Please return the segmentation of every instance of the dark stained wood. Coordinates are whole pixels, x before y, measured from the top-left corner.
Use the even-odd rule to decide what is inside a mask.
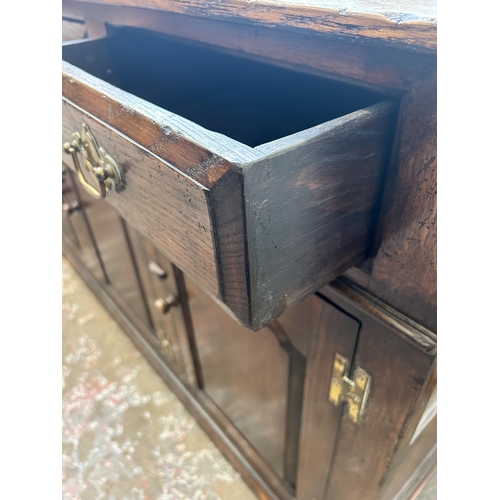
[[[217,243],[217,249],[219,276],[221,287],[221,295],[231,314],[244,325],[252,325],[252,315],[250,293],[248,253],[248,246],[246,237],[241,237],[247,233],[244,202],[243,175],[237,172],[229,172],[221,178],[219,182],[212,188],[210,200],[215,239]]]
[[[402,458],[396,467],[392,467],[392,475],[389,475],[383,489],[381,496],[381,500],[407,500],[408,498],[417,499],[419,490],[424,486],[429,477],[429,473],[436,469],[437,457],[437,416],[434,416],[410,446],[402,447],[403,451]]]
[[[181,382],[159,354],[161,347],[155,337],[112,287],[103,288],[87,270],[82,261],[69,245],[63,245],[64,254],[86,283],[137,347],[207,434],[254,492],[260,500],[292,500],[292,495],[281,485],[275,488],[281,493],[277,494],[270,488],[275,486],[276,481],[271,480],[267,477],[263,478],[261,469],[247,458],[249,454],[244,454],[229,436],[237,431],[234,427],[221,425],[217,417],[220,413],[208,399],[203,393],[194,391]]]
[[[199,361],[199,355],[194,334],[194,329],[189,308],[189,297],[187,292],[184,274],[176,266],[172,265],[173,270],[175,277],[178,295],[182,310],[183,326],[183,331],[186,335],[183,339],[183,344],[186,350],[185,359],[189,358],[189,362],[185,362],[188,369],[188,378],[192,386],[202,390],[204,383],[202,371]]]
[[[212,307],[213,302],[192,280],[186,279],[190,307],[204,381],[204,391],[226,415],[282,478],[284,470],[284,459],[288,365],[288,354],[282,350],[278,341],[268,328],[250,335],[219,307]]]
[[[89,273],[88,278],[114,312],[112,301],[132,319],[146,341],[136,332],[134,340],[233,463],[260,498],[339,500],[404,498],[414,493],[433,463],[433,436],[425,432],[409,445],[435,382],[435,168],[435,20],[423,18],[422,2],[399,2],[387,16],[388,4],[366,0],[349,5],[319,0],[304,0],[301,7],[277,0],[262,2],[174,0],[149,0],[139,8],[135,0],[82,1],[64,1],[64,9],[91,22],[106,23],[110,39],[128,32],[118,26],[134,26],[164,33],[172,52],[205,70],[202,91],[193,71],[174,71],[178,78],[162,97],[146,61],[133,62],[134,37],[124,48],[119,67],[106,39],[65,47],[65,53],[84,62],[64,65],[63,92],[78,129],[80,116],[91,116],[104,146],[122,156],[129,183],[124,191],[108,199],[131,223],[185,271],[242,324],[257,329],[268,321],[273,348],[259,352],[259,335],[228,326],[222,344],[213,342],[220,332],[205,336],[204,352],[198,355],[187,292],[179,268],[172,267],[182,304],[177,325],[187,326],[176,342],[195,356],[189,384],[183,386],[159,357],[160,342],[110,286],[104,294]],[[349,87],[345,100],[375,89],[387,96],[402,97],[391,164],[384,174],[392,137],[387,123],[394,120],[397,104],[380,103],[383,97],[330,118],[290,131],[295,119],[274,107],[279,99],[240,102],[232,87],[248,89],[238,68],[258,67],[257,60],[304,73],[292,82],[315,75],[363,86],[365,90]],[[239,345],[248,345],[243,356],[227,356],[227,364],[254,363],[263,356],[286,357],[280,430],[273,431],[273,425],[234,425],[246,417],[227,410],[231,397],[218,406],[201,390],[213,391],[213,379],[223,380],[226,365],[214,363],[207,383],[200,360],[207,352],[216,360]],[[353,361],[350,376],[359,365],[374,378],[365,413],[359,426],[346,419],[346,408],[335,408],[327,400],[333,357],[340,350]],[[270,432],[270,447],[282,435],[283,464],[279,475],[272,469],[266,444],[255,444],[258,433]],[[310,111],[319,93],[307,85],[290,109]],[[225,326],[235,323],[207,297],[202,317],[221,317]],[[240,402],[256,420],[253,407],[261,407],[267,396],[244,397]],[[342,127],[355,125],[371,109],[379,110],[365,123],[342,136]],[[344,277],[305,299],[309,294],[353,264]],[[64,244],[82,269],[81,251],[67,239]],[[196,192],[195,208],[178,194],[185,187]],[[378,167],[365,166],[375,139]],[[242,383],[252,395],[252,377],[264,364],[259,365]],[[256,122],[263,108],[271,110],[272,119]],[[280,74],[261,68],[254,78]],[[150,57],[157,62],[164,58],[159,47]],[[205,43],[226,53],[212,56]],[[225,64],[228,55],[238,55],[240,62]],[[203,228],[192,223],[193,218],[206,220]],[[149,92],[139,87],[146,81],[152,83]],[[167,83],[168,71],[155,80]],[[191,47],[181,48],[182,39],[190,40]],[[136,255],[138,274],[145,273]],[[136,75],[127,75],[127,65],[135,69]],[[232,121],[228,110],[241,119]]]
[[[395,107],[391,102],[383,102],[345,117],[257,148],[268,153],[266,159],[254,164],[245,174],[246,222],[249,252],[254,257],[249,264],[253,328],[258,329],[321,286],[321,282],[332,279],[368,256],[377,214],[378,205],[391,138]]]
[[[63,214],[63,232],[68,230],[67,226],[70,225],[73,230],[74,236],[79,249],[80,256],[89,270],[99,282],[104,283],[106,279],[99,253],[96,246],[95,240],[87,219],[86,209],[93,200],[83,199],[82,198],[77,187],[77,182],[73,174],[70,170],[66,169],[65,175],[65,181],[63,189],[63,202],[71,206],[77,207],[69,213]]]
[[[437,206],[437,145],[436,82],[434,74],[414,88],[402,102],[399,130],[400,146],[396,153],[397,177],[390,176],[392,182],[388,185],[384,203],[384,216],[381,221],[380,247],[375,258],[368,290],[435,333],[437,329]]]
[[[325,489],[329,471],[328,465],[332,457],[342,408],[333,406],[328,400],[329,390],[334,357],[337,352],[352,360],[360,325],[357,321],[313,294],[299,306],[290,310],[278,320],[288,330],[299,329],[311,338],[308,352],[301,426],[299,467],[297,485],[297,500],[322,499]],[[305,308],[312,311],[306,321],[301,313]]]
[[[97,200],[91,197],[80,185],[76,184],[77,190],[85,210],[89,226],[95,239],[97,249],[99,253],[109,285],[114,288],[145,325],[151,326],[151,320],[145,305],[144,293],[138,280],[136,266],[131,253],[123,222],[116,210],[104,200]]]
[[[116,8],[112,6],[100,4],[83,4],[79,2],[63,0],[63,11],[84,15],[88,19],[99,21],[104,20],[113,25],[146,28],[150,30],[181,38],[192,43],[201,42],[229,51],[240,57],[250,57],[281,66],[312,72],[361,85],[381,89],[399,91],[410,88],[412,84],[432,63],[433,57],[394,49],[383,49],[369,45],[355,44],[335,39],[313,36],[293,31],[282,30],[261,26],[253,26],[146,9],[124,7]]]
[[[178,269],[166,258],[164,254],[156,250],[160,266],[171,276],[171,280],[165,281],[167,295],[172,294],[177,298],[177,305],[172,308],[170,313],[173,317],[175,326],[174,332],[174,341],[179,352],[179,356],[182,360],[188,383],[194,387],[199,387],[194,365],[193,360],[193,355],[191,348],[187,330],[188,326],[185,322],[185,317],[182,305],[183,299],[181,295],[179,275]],[[156,279],[157,283],[162,280]],[[152,246],[149,241],[147,242]]]
[[[383,99],[382,95],[328,79],[265,64],[224,53],[213,49],[179,42],[168,37],[130,28],[109,28],[109,39],[64,46],[63,58],[102,80],[111,82],[130,93],[193,122],[191,127],[195,132],[197,124],[201,141],[207,128],[238,141],[233,148],[243,154],[244,158],[229,157],[231,161],[251,160],[258,157],[254,151],[241,145],[258,146],[312,127],[376,103]],[[224,143],[222,135],[217,142]],[[218,147],[213,145],[207,144],[208,148]]]
[[[299,466],[300,439],[300,432],[302,421],[302,413],[306,372],[306,357],[294,348],[292,344],[287,344],[285,349],[289,356],[288,379],[285,433],[284,462],[284,468],[283,477],[292,487],[296,489]]]
[[[436,2],[432,0],[420,0],[416,2],[397,0],[382,3],[375,0],[349,1],[344,0],[330,1],[325,0],[293,1],[276,0],[272,1],[259,0],[250,2],[237,0],[141,0],[92,0],[92,3],[101,3],[111,5],[139,7],[210,18],[307,31],[323,35],[333,35],[357,41],[363,40],[384,45],[395,44],[410,48],[418,48],[435,51],[437,40]]]
[[[343,276],[331,283],[331,288],[349,299],[353,305],[370,314],[372,318],[379,321],[385,326],[392,327],[395,333],[401,336],[419,348],[430,354],[436,354],[436,346],[437,336],[431,331],[402,314],[376,297],[368,293]]]
[[[340,425],[330,477],[325,499],[348,500],[355,498],[377,499],[397,455],[398,449],[408,443],[425,408],[426,401],[430,396],[432,384],[427,383],[432,375],[433,356],[428,353],[427,342],[417,345],[414,336],[406,336],[407,325],[397,332],[397,324],[385,324],[381,319],[364,312],[370,309],[348,299],[344,293],[332,287],[325,287],[320,291],[345,311],[356,316],[362,324],[351,369],[351,378],[355,368],[359,366],[369,373],[373,379],[361,425],[356,425],[351,422],[344,411]]]
[[[104,202],[113,205],[130,225],[149,235],[154,243],[161,248],[168,249],[169,257],[189,274],[196,276],[197,280],[214,295],[218,296],[218,279],[215,267],[215,251],[211,231],[211,223],[204,188],[176,170],[173,166],[160,159],[97,120],[67,101],[63,101],[63,141],[70,141],[72,132],[81,130],[81,123],[86,122],[98,141],[123,169],[126,185],[122,192],[113,194]],[[64,160],[69,168],[73,168],[70,155],[64,155]]]
[[[230,166],[229,162],[244,162],[259,157],[248,146],[229,140],[220,134],[208,131],[190,121],[121,90],[63,61],[63,96],[70,101],[146,148],[155,155],[167,161],[180,171],[188,175],[197,182],[210,188]],[[87,42],[95,44],[103,41]]]
[[[383,177],[390,148],[397,103],[380,100],[382,96],[338,83],[194,48],[134,30],[114,30],[110,39],[65,46],[65,56],[105,79],[108,60],[118,61],[111,75],[122,86],[162,105],[170,107],[220,131],[229,131],[233,123],[236,137],[256,147],[250,147],[137,98],[66,63],[62,93],[78,102],[63,101],[63,140],[85,120],[125,172],[126,188],[108,199],[130,224],[146,235],[179,267],[228,308],[240,323],[258,331],[285,310],[369,255]],[[139,75],[155,74],[156,52],[149,59],[139,57],[153,42],[161,47],[177,47],[165,70],[164,85],[145,84],[130,73],[130,64],[141,60]],[[158,148],[140,125],[143,116],[162,142],[174,129],[176,139],[159,153],[174,160],[160,160]],[[185,68],[182,61],[188,56],[200,64]],[[208,77],[201,87],[196,79],[197,69]],[[229,80],[224,82],[211,65],[218,67]],[[176,154],[180,155],[186,177],[181,174]],[[300,100],[296,93],[308,89],[307,96]],[[99,46],[107,50],[100,61]],[[127,137],[114,132],[117,126]],[[241,69],[250,78],[242,80]],[[117,119],[126,110],[126,120]],[[157,92],[168,84],[168,92]],[[334,118],[312,127],[328,117]],[[224,91],[217,88],[220,80]]]
[[[162,350],[172,368],[183,381],[193,383],[192,373],[188,373],[189,359],[185,363],[184,354],[180,339],[183,327],[183,321],[178,318],[175,311],[180,309],[180,304],[176,305],[167,313],[160,312],[154,305],[155,299],[164,298],[171,294],[177,295],[175,284],[175,278],[169,262],[161,263],[159,252],[144,238],[131,227],[126,225],[137,267],[139,278],[144,288],[147,307],[152,321],[152,325],[161,345],[164,340],[168,342]],[[165,271],[165,277],[160,277],[152,273],[148,267],[150,262],[154,262]]]

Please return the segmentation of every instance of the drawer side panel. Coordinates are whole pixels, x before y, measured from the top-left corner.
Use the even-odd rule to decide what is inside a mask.
[[[250,256],[250,279],[252,294],[251,310],[255,311],[253,328],[257,329],[349,268],[367,257],[373,236],[376,214],[392,139],[396,104],[386,101],[312,129],[296,134],[295,140],[280,141],[283,147],[251,167],[245,178],[246,221],[248,232],[248,252]]]

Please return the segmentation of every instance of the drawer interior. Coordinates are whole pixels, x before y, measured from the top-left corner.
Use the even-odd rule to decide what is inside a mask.
[[[108,26],[108,37],[100,40],[68,44],[63,47],[63,59],[89,73],[122,89],[192,121],[210,130],[220,133],[249,146],[254,147],[295,133],[376,103],[384,99],[382,95],[344,83],[235,56],[204,46],[192,45],[141,29]]]

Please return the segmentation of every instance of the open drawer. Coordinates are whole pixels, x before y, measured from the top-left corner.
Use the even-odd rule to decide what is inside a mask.
[[[372,240],[385,169],[391,146],[397,104],[369,91],[335,81],[242,58],[130,28],[108,27],[108,37],[98,40],[70,42],[63,46],[63,142],[67,143],[64,161],[71,169],[80,164],[81,179],[97,195],[104,196],[129,223],[152,240],[179,267],[222,304],[241,324],[256,331],[317,289],[366,257]]]

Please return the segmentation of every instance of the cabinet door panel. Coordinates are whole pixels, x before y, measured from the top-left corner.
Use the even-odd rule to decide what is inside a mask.
[[[103,269],[93,236],[88,223],[85,207],[90,205],[94,200],[82,199],[76,185],[76,180],[73,173],[67,168],[63,173],[63,202],[66,206],[66,210],[63,210],[63,232],[73,245],[87,268],[100,283],[104,283],[105,279]]]
[[[360,367],[370,374],[372,379],[371,386],[363,416],[359,424],[351,423],[344,409],[336,446],[336,452],[331,467],[332,472],[327,490],[326,500],[377,499],[388,470],[402,438],[408,418],[412,413],[431,365],[430,359],[411,344],[392,333],[388,328],[368,319],[363,322],[353,363],[353,368]]]
[[[361,325],[355,351],[351,361],[349,379],[353,379],[355,368],[361,368],[371,376],[371,382],[364,410],[358,423],[354,423],[348,418],[347,403],[343,406],[325,495],[316,500],[377,500],[390,474],[398,468],[398,452],[404,452],[409,444],[434,384],[432,365],[435,358],[435,335],[420,328],[368,296],[348,282],[339,281],[321,291],[327,298],[358,319]]]
[[[154,332],[160,344],[161,351],[168,363],[181,379],[187,380],[189,384],[196,386],[196,381],[183,314],[180,292],[178,284],[178,273],[169,260],[154,247],[152,243],[141,235],[131,226],[127,225],[127,230],[130,237],[131,245],[137,264],[139,275],[144,287],[146,302],[152,322]],[[175,297],[176,301],[168,310],[163,312],[159,310],[155,303],[158,299],[164,299],[169,297]]]
[[[279,341],[271,329],[265,328],[257,332],[251,332],[241,326],[232,318],[190,279],[185,276],[198,354],[203,376],[203,390],[216,404],[275,471],[281,477],[284,473],[284,460],[286,413],[286,401],[289,365],[287,353],[281,348]]]
[[[334,450],[336,437],[342,411],[341,407],[335,407],[328,399],[333,362],[336,353],[340,353],[348,359],[352,358],[360,326],[359,322],[315,294],[296,307],[284,314],[279,320],[287,331],[301,330],[303,336],[307,335],[308,355],[303,398],[297,490],[297,500],[323,499],[329,472],[329,466]]]
[[[127,236],[122,219],[116,210],[104,200],[97,200],[93,198],[82,188],[77,184],[78,193],[85,207],[86,214],[102,260],[106,276],[108,282],[129,306],[139,317],[144,324],[150,326],[151,322],[145,305],[140,283],[136,273],[135,263],[131,254]]]
[[[67,242],[72,247],[76,250],[80,252],[81,248],[71,219],[71,215],[65,208],[65,206],[70,207],[78,202],[70,176],[69,170],[63,166],[62,173],[62,232],[63,242]]]

